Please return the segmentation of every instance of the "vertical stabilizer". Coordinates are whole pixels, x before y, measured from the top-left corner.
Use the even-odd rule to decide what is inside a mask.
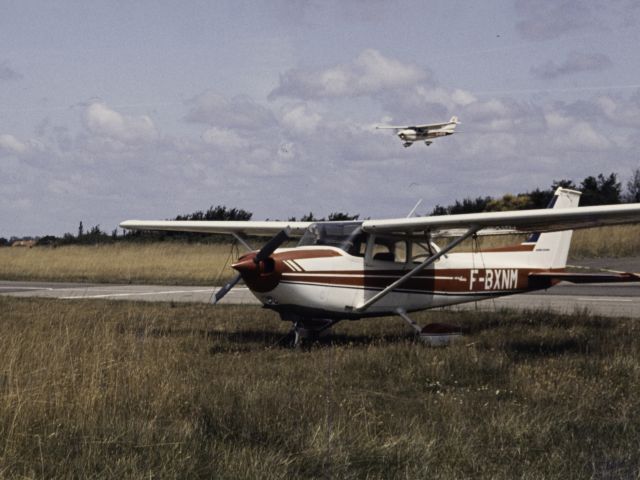
[[[565,268],[570,246],[573,230],[568,230],[564,231],[539,233],[532,234],[524,243],[536,243],[532,254],[532,264],[537,267],[558,269]],[[581,193],[577,191],[559,187],[555,192],[548,208],[570,208],[577,207]]]

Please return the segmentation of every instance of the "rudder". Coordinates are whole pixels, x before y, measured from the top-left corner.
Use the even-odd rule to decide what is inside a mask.
[[[535,243],[532,255],[532,264],[538,267],[553,269],[558,269],[565,268],[571,242],[573,230],[565,230],[565,231],[534,233],[523,244],[528,244]],[[578,206],[581,192],[569,189],[558,187],[548,207],[549,208],[573,208]]]

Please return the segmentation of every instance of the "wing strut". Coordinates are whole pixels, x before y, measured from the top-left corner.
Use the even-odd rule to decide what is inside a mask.
[[[457,238],[444,247],[439,251],[433,255],[391,284],[362,304],[355,309],[356,312],[362,312],[398,287],[402,285],[412,277],[444,255],[482,228],[481,226],[472,226],[461,236]]]
[[[248,252],[251,252],[255,250],[244,240],[244,239],[241,235],[235,232],[231,232],[231,233],[236,240],[243,245]]]

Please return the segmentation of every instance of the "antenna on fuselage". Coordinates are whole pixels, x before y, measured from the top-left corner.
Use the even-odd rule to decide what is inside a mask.
[[[408,218],[412,217],[415,213],[415,212],[421,203],[422,203],[423,199],[419,199],[418,201],[413,208],[409,213],[406,218]]]

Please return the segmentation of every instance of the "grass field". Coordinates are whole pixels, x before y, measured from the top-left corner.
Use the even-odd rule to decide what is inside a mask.
[[[0,280],[32,280],[77,281],[123,283],[144,283],[198,285],[222,285],[235,273],[229,268],[230,260],[237,258],[237,249],[232,252],[232,244],[185,244],[168,242],[148,244],[119,244],[115,245],[20,248],[0,248]],[[604,228],[575,231],[570,256],[575,259],[605,256],[640,256],[640,226],[619,226]],[[522,241],[520,237],[489,237],[479,239],[479,248],[489,248]],[[462,249],[472,247],[469,241]]]
[[[228,266],[231,260],[232,244],[187,244],[166,242],[146,244],[120,244],[112,245],[18,248],[0,248],[0,279],[15,280],[88,281],[92,282],[214,285],[222,284],[235,273]],[[233,254],[233,258],[237,258],[237,249]]]
[[[272,313],[257,308],[94,301],[0,298],[0,478],[37,478],[85,477],[100,478],[563,478],[637,478],[640,473],[640,324],[635,320],[594,318],[585,313],[564,317],[543,312],[517,313],[433,312],[415,316],[421,321],[456,321],[470,330],[464,340],[448,348],[427,348],[414,340],[398,318],[338,324],[331,345],[320,345],[305,351],[292,351],[274,346],[289,328]]]

